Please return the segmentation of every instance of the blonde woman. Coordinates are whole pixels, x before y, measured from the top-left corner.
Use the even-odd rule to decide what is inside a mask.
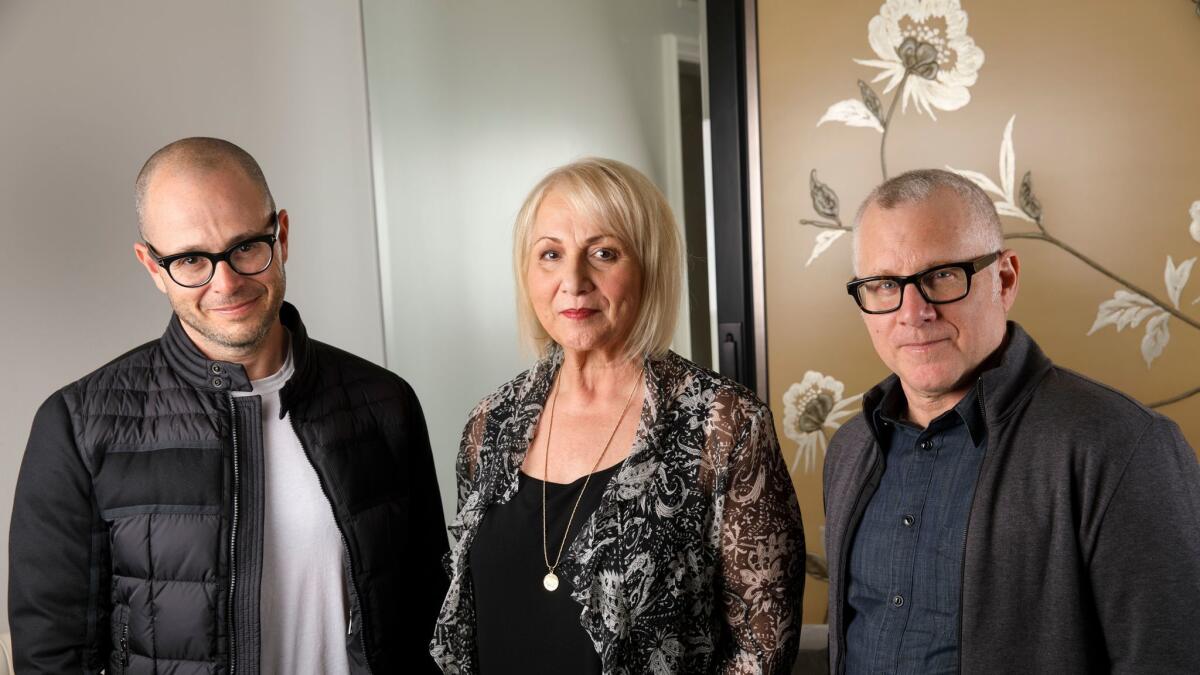
[[[790,672],[801,625],[804,547],[800,513],[767,407],[746,389],[669,351],[680,293],[681,247],[674,220],[661,192],[640,172],[615,160],[587,159],[553,170],[530,192],[514,228],[514,265],[522,327],[541,360],[479,403],[465,427],[458,463],[459,512],[450,530],[458,539],[450,557],[451,583],[430,648],[446,673],[625,673]]]

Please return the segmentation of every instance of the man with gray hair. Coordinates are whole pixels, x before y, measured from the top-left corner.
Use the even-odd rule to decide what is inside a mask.
[[[9,611],[16,669],[21,673],[322,674],[435,672],[426,648],[448,582],[440,563],[448,545],[426,427],[417,395],[400,376],[308,336],[297,309],[284,301],[290,227],[289,214],[276,206],[258,163],[234,143],[214,138],[186,138],[159,149],[145,164],[134,185],[141,240],[132,246],[140,265],[174,310],[165,333],[51,395],[35,417],[17,485],[11,526]]]
[[[1015,252],[1004,248],[999,219],[990,199],[975,185],[950,171],[922,170],[899,175],[874,189],[859,211],[855,228],[854,279],[847,285],[880,358],[894,374],[863,396],[863,411],[839,430],[830,443],[825,464],[826,542],[830,574],[830,659],[833,673],[1198,673],[1200,657],[1195,641],[1200,618],[1200,467],[1176,424],[1117,391],[1053,364],[1020,326],[1006,319],[1017,296],[1020,266]]]

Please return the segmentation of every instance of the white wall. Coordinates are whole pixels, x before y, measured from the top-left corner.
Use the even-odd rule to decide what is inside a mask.
[[[532,360],[518,348],[510,253],[512,220],[528,190],[550,168],[585,155],[607,155],[641,168],[662,186],[665,178],[662,97],[660,78],[660,34],[700,35],[698,4],[684,0],[470,0],[364,0],[368,73],[383,265],[382,277],[389,366],[411,382],[421,398],[429,424],[447,518],[454,513],[454,460],[465,417],[480,398],[527,367]]]
[[[209,0],[205,2],[12,0],[0,4],[0,147],[0,344],[6,385],[0,389],[0,608],[7,608],[7,540],[13,490],[33,411],[51,392],[132,347],[162,334],[170,307],[136,266],[130,247],[136,234],[131,185],[145,157],[167,142],[187,135],[216,135],[241,144],[260,161],[280,206],[289,209],[292,221],[288,297],[301,309],[312,335],[382,364],[383,353],[359,2],[355,0]],[[7,632],[7,610],[0,612],[0,632]]]

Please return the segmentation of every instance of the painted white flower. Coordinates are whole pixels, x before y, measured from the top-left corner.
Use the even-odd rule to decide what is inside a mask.
[[[783,395],[785,435],[799,446],[790,470],[794,473],[803,459],[805,473],[811,472],[815,466],[817,453],[824,454],[827,444],[825,429],[836,430],[844,419],[855,412],[852,405],[861,399],[861,394],[843,398],[844,384],[832,377],[812,370],[806,372],[801,383],[793,383]]]
[[[919,112],[926,111],[936,120],[933,109],[951,111],[960,109],[970,101],[969,87],[975,84],[978,72],[984,62],[984,53],[967,34],[968,17],[958,0],[886,0],[868,26],[870,45],[879,58],[867,60],[854,59],[859,64],[882,69],[873,82],[889,79],[883,93],[891,92],[904,80],[902,111],[912,101]]]

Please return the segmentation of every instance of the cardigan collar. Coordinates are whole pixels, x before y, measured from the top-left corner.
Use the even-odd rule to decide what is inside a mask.
[[[1006,419],[1033,390],[1035,386],[1052,367],[1051,361],[1022,327],[1014,321],[1008,321],[1006,335],[1000,347],[982,363],[978,371],[974,394],[978,399],[976,407],[982,412],[984,424],[969,424],[973,442],[978,446],[988,425]],[[884,401],[902,395],[900,379],[894,373],[863,395],[863,411],[869,422],[870,411],[877,410]],[[874,424],[867,424],[872,434],[882,447],[882,441]]]
[[[563,363],[563,350],[556,346],[530,370],[517,394],[516,416],[500,433],[496,455],[500,460],[499,471],[493,476],[494,502],[505,503],[514,496],[519,486],[519,473],[556,378]],[[669,392],[670,384],[665,376],[664,370],[669,358],[681,358],[670,352],[665,358],[655,360],[648,357],[644,359],[646,396],[641,409],[638,427],[630,454],[606,490],[596,514],[603,514],[616,486],[622,486],[618,491],[621,499],[634,499],[645,489],[647,476],[641,473],[648,461],[652,460],[658,444],[652,442],[651,432],[655,429],[661,407],[670,400]]]

